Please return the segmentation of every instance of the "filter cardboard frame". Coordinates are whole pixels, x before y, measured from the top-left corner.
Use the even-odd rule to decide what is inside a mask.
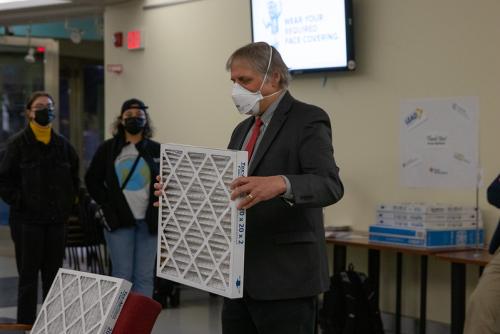
[[[74,334],[111,334],[115,324],[130,290],[132,284],[126,280],[107,276],[83,272],[60,268],[54,280],[30,333],[35,334],[53,334],[57,333]]]
[[[175,144],[161,144],[161,154],[160,171],[164,186],[160,202],[158,232],[157,276],[230,298],[241,298],[243,293],[244,251],[245,242],[246,212],[242,209],[237,209],[237,201],[231,201],[229,185],[236,177],[247,175],[248,155],[247,151],[222,150]]]

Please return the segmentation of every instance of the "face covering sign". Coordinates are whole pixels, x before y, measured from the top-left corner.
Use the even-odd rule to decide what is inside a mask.
[[[254,41],[264,41],[277,48],[291,70],[320,69],[324,68],[343,67],[347,66],[345,0],[252,0],[252,25]]]
[[[400,172],[402,185],[410,187],[451,188],[475,188],[478,184],[479,161],[478,144],[478,125],[479,103],[477,97],[455,97],[448,98],[408,100],[401,102],[400,115]]]

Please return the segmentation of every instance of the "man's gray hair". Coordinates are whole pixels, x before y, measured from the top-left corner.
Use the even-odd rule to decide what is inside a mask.
[[[268,67],[269,60],[271,49],[272,47],[272,57],[266,81],[271,77],[272,73],[277,72],[280,74],[280,83],[281,88],[287,88],[291,80],[291,76],[287,66],[284,62],[280,54],[276,49],[265,42],[257,42],[248,44],[236,50],[228,59],[226,63],[226,70],[230,71],[233,61],[238,60],[245,60],[252,68],[263,76],[265,75]]]

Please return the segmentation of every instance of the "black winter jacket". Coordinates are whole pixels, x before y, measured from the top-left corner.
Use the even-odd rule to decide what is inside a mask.
[[[122,227],[133,226],[135,223],[135,218],[120,187],[115,168],[115,160],[120,153],[123,147],[127,144],[121,135],[118,135],[100,145],[95,154],[85,176],[85,181],[87,189],[90,195],[101,207],[104,213],[107,223],[112,230]],[[151,234],[157,234],[158,214],[158,209],[153,206],[154,198],[154,177],[159,174],[160,148],[160,144],[149,139],[145,139],[135,145],[137,149],[150,168],[152,178],[150,185],[149,202],[145,218]]]
[[[73,208],[79,187],[79,178],[78,174],[79,160],[75,150],[67,140],[53,130],[50,142],[45,144],[37,140],[31,128],[28,126],[23,130],[11,137],[0,165],[0,196],[10,207],[10,223],[41,224],[61,224],[66,222]]]

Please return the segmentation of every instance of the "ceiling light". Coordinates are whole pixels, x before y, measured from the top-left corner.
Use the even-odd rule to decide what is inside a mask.
[[[69,36],[71,41],[76,44],[78,44],[82,41],[82,37],[84,33],[84,30],[75,27],[71,27],[69,24],[69,23],[68,19],[65,20],[65,24],[64,26],[67,32],[69,32]]]
[[[35,56],[35,49],[32,47],[31,46],[28,50],[28,52],[24,58],[25,62],[30,63],[30,64],[35,63],[35,59],[36,61],[34,54]]]
[[[198,0],[144,0],[143,5],[143,9],[151,9],[168,6],[174,5],[186,2],[196,1]]]
[[[28,1],[26,0],[0,0],[0,4],[12,3],[13,2]]]
[[[73,2],[70,0],[0,0],[0,11],[5,10],[14,10],[26,8],[39,7],[43,6],[63,4]]]
[[[26,62],[31,64],[35,62],[35,56],[34,58],[35,50],[31,45],[31,26],[30,24],[27,28],[27,42],[28,52],[24,58],[24,59]]]
[[[84,31],[80,29],[74,28],[70,31],[70,38],[73,43],[78,44],[81,42]]]

